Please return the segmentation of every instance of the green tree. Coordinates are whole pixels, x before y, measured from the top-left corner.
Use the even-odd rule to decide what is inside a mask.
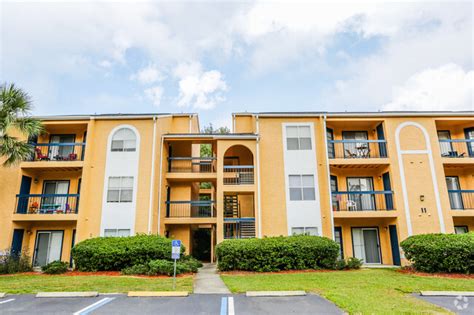
[[[0,86],[0,157],[6,158],[2,166],[10,166],[30,157],[34,152],[33,147],[28,142],[12,135],[11,132],[16,130],[27,139],[39,135],[43,130],[42,122],[29,116],[32,108],[30,97],[22,90],[18,88],[13,84],[4,84]]]
[[[230,133],[230,129],[226,126],[221,127],[214,129],[212,123],[208,123],[210,124],[202,129],[202,133],[209,134],[228,134]]]

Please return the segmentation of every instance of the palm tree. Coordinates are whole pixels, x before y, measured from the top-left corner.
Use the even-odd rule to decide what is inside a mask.
[[[6,158],[2,166],[10,166],[28,158],[33,154],[33,146],[26,141],[12,135],[11,132],[16,131],[20,133],[21,138],[26,139],[39,135],[43,130],[42,122],[29,116],[32,108],[30,98],[25,92],[18,88],[13,84],[4,84],[0,86],[0,157]]]

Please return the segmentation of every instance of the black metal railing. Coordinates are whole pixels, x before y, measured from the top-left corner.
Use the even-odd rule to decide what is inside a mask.
[[[394,202],[394,193],[391,191],[357,191],[343,192],[337,191],[339,192],[332,192],[332,203],[333,211],[372,211],[393,210],[395,209]]]
[[[211,173],[215,172],[215,165],[216,159],[212,157],[205,158],[197,157],[168,157],[168,172],[179,173]]]
[[[229,239],[254,238],[256,233],[255,232],[255,218],[244,218],[232,219],[224,218],[224,239]]]
[[[216,217],[216,212],[215,201],[209,200],[203,201],[166,201],[166,216],[169,218],[189,218],[212,217]]]
[[[455,158],[474,157],[474,139],[439,139],[439,142],[441,154],[442,157]]]
[[[22,214],[74,214],[78,213],[79,199],[80,194],[18,194],[16,197],[16,202],[15,213]]]
[[[249,185],[254,184],[254,165],[224,165],[224,174],[223,183],[226,185]]]
[[[470,210],[474,209],[474,190],[448,190],[449,197],[451,209],[456,210]]]
[[[84,159],[85,147],[85,143],[49,143],[45,144],[39,143],[33,143],[30,145],[34,146],[34,151],[28,161],[81,161]]]
[[[388,157],[388,154],[386,140],[328,140],[328,157],[331,159],[337,158],[350,159],[357,159],[380,158],[384,158]]]

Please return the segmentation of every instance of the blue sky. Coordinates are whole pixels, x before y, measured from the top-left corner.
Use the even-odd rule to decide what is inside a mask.
[[[203,124],[229,125],[231,112],[252,111],[363,111],[398,110],[473,110],[474,73],[473,68],[473,2],[367,2],[363,4],[335,2],[194,2],[68,1],[36,2],[3,1],[0,5],[1,14],[0,81],[13,82],[33,96],[35,114],[67,114],[159,112],[199,112]]]

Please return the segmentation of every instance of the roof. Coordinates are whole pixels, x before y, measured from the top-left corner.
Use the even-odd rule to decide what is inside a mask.
[[[103,119],[150,119],[154,117],[161,117],[172,116],[179,117],[196,116],[198,113],[112,113],[108,114],[89,114],[67,115],[59,115],[37,116],[33,117],[42,120],[80,120]]]
[[[169,133],[162,136],[165,138],[184,138],[207,139],[257,139],[258,135],[254,133],[237,133],[221,134],[215,133],[211,134],[207,133]]]
[[[233,113],[233,116],[249,116],[272,117],[312,117],[316,116],[339,117],[397,117],[420,116],[432,117],[453,116],[474,116],[474,111],[389,111],[367,112],[344,112],[309,111],[305,112],[243,112]]]

